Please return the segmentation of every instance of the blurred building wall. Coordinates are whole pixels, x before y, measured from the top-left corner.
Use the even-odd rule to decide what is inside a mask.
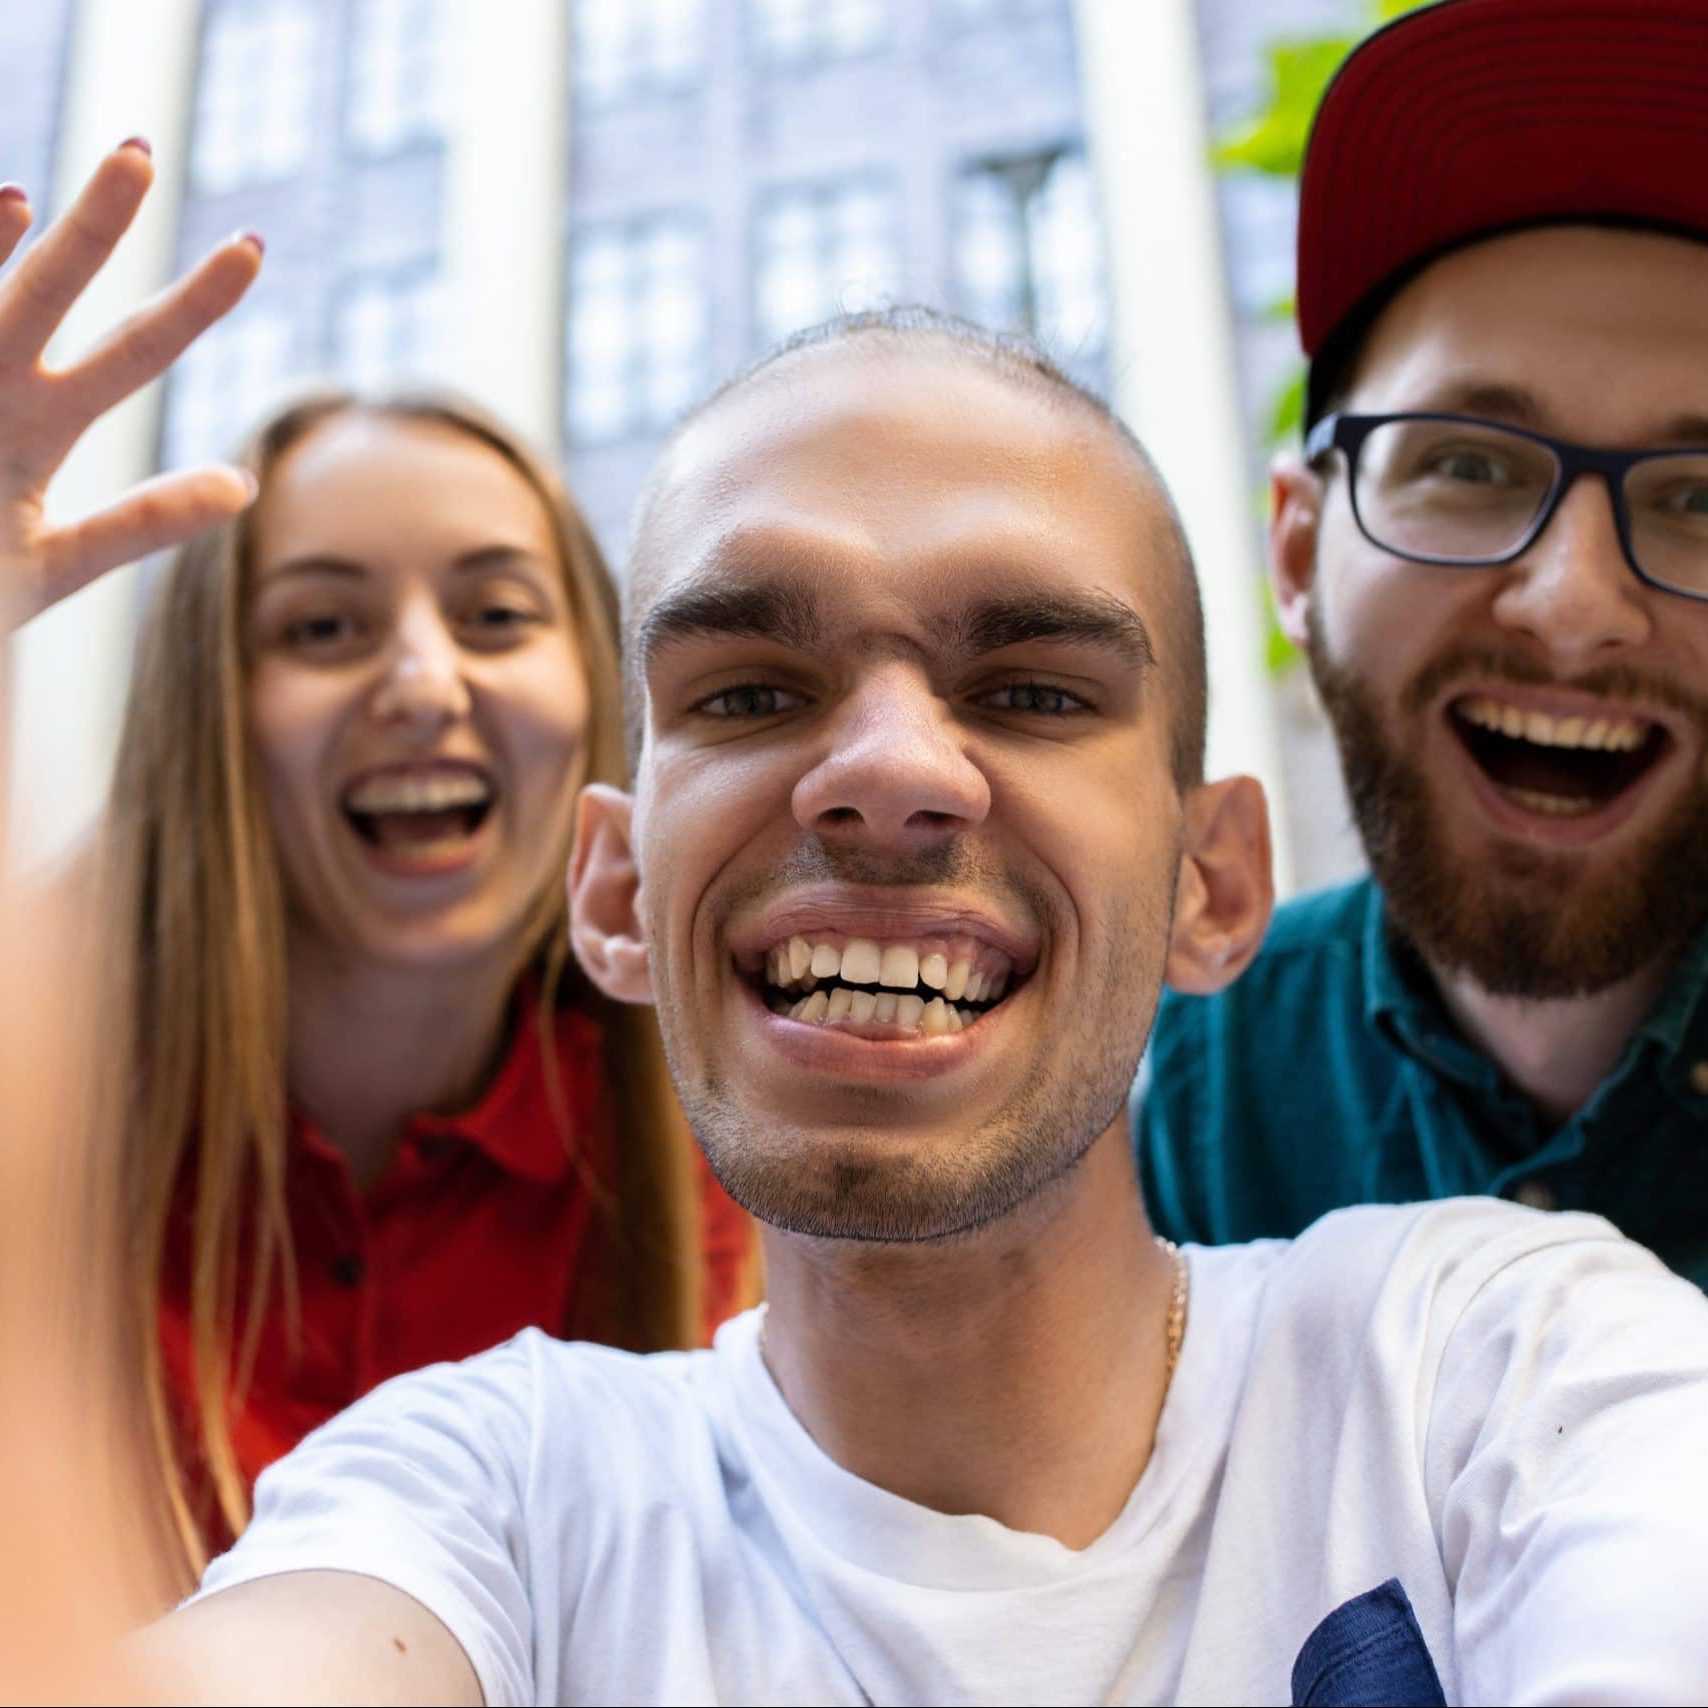
[[[0,174],[74,184],[127,129],[151,135],[162,178],[150,212],[78,319],[87,329],[112,319],[233,228],[265,234],[267,263],[251,299],[83,457],[57,497],[79,510],[151,470],[218,455],[282,396],[321,379],[379,388],[404,379],[450,380],[516,421],[557,454],[619,565],[633,498],[658,442],[681,407],[781,334],[844,308],[913,300],[1036,331],[1077,376],[1108,392],[1157,450],[1200,554],[1212,619],[1214,764],[1258,771],[1276,792],[1283,850],[1296,834],[1278,785],[1292,786],[1261,654],[1254,468],[1240,441],[1259,384],[1249,327],[1228,319],[1222,250],[1232,258],[1235,304],[1244,288],[1243,233],[1204,168],[1205,138],[1244,97],[1228,65],[1251,52],[1250,13],[1289,10],[1277,0],[845,0],[190,0],[124,7],[119,0],[52,0],[31,10],[30,53],[68,68],[51,103],[46,70],[0,122]],[[121,703],[138,577],[129,575],[25,639],[23,819],[33,852],[63,847],[99,804]],[[54,142],[53,112],[86,115]]]

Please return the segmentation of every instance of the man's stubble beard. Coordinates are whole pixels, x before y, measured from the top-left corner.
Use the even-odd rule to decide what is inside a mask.
[[[1616,860],[1581,858],[1507,842],[1481,861],[1457,853],[1448,845],[1425,772],[1389,738],[1378,699],[1360,675],[1331,656],[1314,594],[1307,607],[1307,654],[1313,679],[1332,726],[1356,826],[1395,931],[1440,972],[1466,975],[1492,996],[1541,1001],[1596,995],[1652,965],[1675,959],[1708,924],[1708,780],[1696,779],[1650,836]],[[1491,654],[1484,661],[1491,674],[1534,683],[1539,675]],[[1401,697],[1414,707],[1430,697],[1422,680]],[[1708,724],[1708,709],[1690,705],[1690,714]]]
[[[1162,967],[1172,926],[1175,868],[1171,867],[1165,913],[1145,920],[1134,906],[1114,933],[1093,996],[1062,1022],[1097,1028],[1089,1060],[1078,1059],[1024,1081],[1024,1089],[983,1127],[936,1140],[932,1155],[909,1154],[892,1143],[863,1144],[856,1129],[826,1140],[800,1129],[759,1131],[714,1065],[696,1080],[682,1046],[686,1016],[661,992],[659,1014],[667,1058],[691,1128],[721,1186],[750,1215],[785,1232],[826,1239],[913,1244],[967,1235],[1003,1219],[1071,1172],[1099,1137],[1123,1114],[1160,993]],[[890,1125],[894,1094],[873,1089],[874,1126]]]

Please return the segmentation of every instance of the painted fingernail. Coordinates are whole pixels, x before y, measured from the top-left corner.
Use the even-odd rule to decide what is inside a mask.
[[[232,243],[246,243],[252,246],[259,256],[265,254],[265,242],[259,233],[249,230],[241,229],[232,233],[228,241]]]
[[[0,200],[27,203],[28,199],[27,191],[20,185],[14,182],[8,181],[0,184]]]
[[[134,149],[152,159],[152,147],[148,140],[141,136],[132,136],[119,145],[120,149]]]

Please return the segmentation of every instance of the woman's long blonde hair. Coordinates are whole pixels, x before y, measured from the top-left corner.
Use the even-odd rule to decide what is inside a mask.
[[[265,1311],[281,1306],[295,1325],[296,1291],[287,1201],[286,954],[282,885],[247,731],[244,618],[252,569],[252,511],[183,548],[162,575],[142,631],[99,860],[122,1044],[120,1188],[127,1236],[125,1301],[168,1535],[187,1573],[206,1563],[203,1527],[187,1496],[185,1446],[233,1535],[248,1521],[248,1498],[232,1442],[232,1409],[251,1372]],[[669,1086],[652,1013],[605,1002],[569,962],[564,884],[555,875],[529,923],[530,963],[539,969],[542,1006],[568,1000],[596,1014],[603,1031],[617,1161],[614,1192],[599,1195],[617,1268],[600,1337],[643,1351],[698,1343],[701,1233],[690,1140]],[[551,520],[590,702],[582,779],[625,781],[616,595],[594,538],[559,479],[503,426],[466,401],[434,393],[367,401],[327,392],[297,403],[264,423],[241,457],[265,488],[277,461],[312,429],[343,412],[451,427],[503,456],[542,498]],[[189,1182],[193,1442],[168,1388],[159,1335],[163,1267],[174,1204]],[[250,1282],[238,1299],[239,1252],[247,1254]],[[549,1084],[569,1143],[561,1088]]]

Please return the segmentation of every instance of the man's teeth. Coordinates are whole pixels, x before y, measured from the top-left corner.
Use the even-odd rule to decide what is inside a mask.
[[[1591,798],[1560,796],[1507,786],[1503,791],[1519,805],[1527,810],[1558,817],[1582,816],[1595,811],[1603,803]]]
[[[1579,715],[1557,718],[1481,695],[1460,701],[1454,709],[1459,717],[1469,724],[1543,747],[1613,751],[1635,751],[1646,742],[1651,726],[1646,720],[1620,716],[1590,718]]]
[[[368,815],[417,812],[439,812],[484,805],[490,799],[491,787],[485,780],[471,773],[426,774],[372,777],[349,792],[345,802],[349,810]]]
[[[937,1035],[961,1031],[979,1018],[979,1011],[970,1005],[996,1001],[1006,993],[1009,977],[1006,967],[994,969],[975,967],[971,951],[901,944],[879,945],[875,940],[855,938],[840,946],[831,942],[814,943],[798,935],[771,950],[765,968],[767,983],[784,993],[797,988],[805,993],[791,1003],[786,996],[773,999],[772,1008],[797,1020],[815,1024],[878,1021]],[[816,987],[831,980],[840,981],[832,991]]]

